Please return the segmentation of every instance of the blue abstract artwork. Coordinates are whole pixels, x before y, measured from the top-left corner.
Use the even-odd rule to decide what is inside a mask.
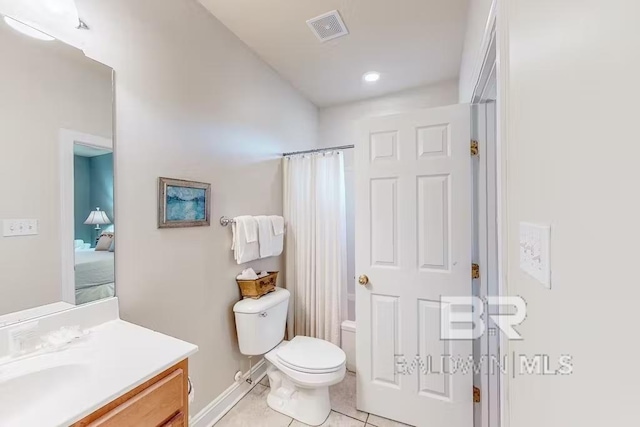
[[[193,188],[167,185],[166,190],[166,221],[192,221],[205,220],[206,216],[206,190],[202,188]]]

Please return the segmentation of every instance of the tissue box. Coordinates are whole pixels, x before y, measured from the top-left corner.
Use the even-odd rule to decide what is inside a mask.
[[[254,280],[242,280],[236,279],[243,298],[250,298],[257,299],[266,294],[275,290],[278,272],[270,272],[267,276]]]

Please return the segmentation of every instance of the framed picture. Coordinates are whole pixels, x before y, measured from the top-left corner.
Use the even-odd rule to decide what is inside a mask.
[[[210,184],[198,182],[159,177],[158,202],[158,228],[168,228],[185,227],[206,226],[210,226]]]

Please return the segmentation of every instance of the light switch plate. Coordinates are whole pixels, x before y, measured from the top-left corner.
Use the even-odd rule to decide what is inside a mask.
[[[550,240],[550,226],[522,222],[520,225],[520,268],[551,290]]]
[[[38,219],[8,219],[3,221],[3,236],[8,237],[17,236],[38,235]]]

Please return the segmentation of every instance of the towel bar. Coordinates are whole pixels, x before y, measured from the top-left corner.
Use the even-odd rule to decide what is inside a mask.
[[[235,223],[235,220],[231,218],[228,218],[224,216],[223,215],[220,219],[220,224],[223,226],[227,226],[230,224]]]

